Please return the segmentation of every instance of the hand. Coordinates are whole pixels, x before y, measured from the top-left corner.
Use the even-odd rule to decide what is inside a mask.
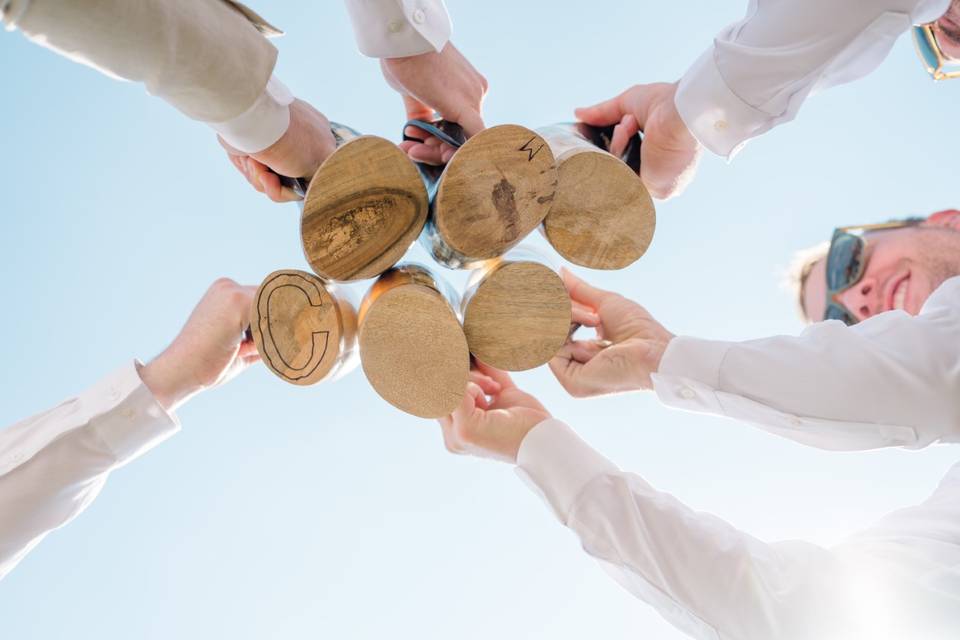
[[[583,341],[569,340],[548,366],[564,388],[574,397],[588,397],[618,392],[652,388],[651,374],[658,370],[664,352],[674,336],[655,320],[643,307],[617,294],[594,288],[563,268],[561,274],[572,301],[574,322],[597,329],[597,340]]]
[[[451,415],[439,420],[446,448],[453,453],[464,453],[515,463],[523,439],[537,424],[551,417],[548,411],[532,396],[518,389],[508,374],[478,362],[470,375],[467,390],[462,403]]]
[[[381,60],[381,67],[385,80],[402,95],[408,119],[434,120],[437,113],[444,119],[459,124],[468,138],[483,130],[482,103],[488,88],[488,82],[451,43],[447,44],[440,53],[433,52],[402,58],[386,58]],[[453,156],[455,149],[429,136],[424,142],[406,141],[399,145],[414,161],[432,164],[444,164]],[[410,126],[404,133],[420,138],[425,135],[422,131]]]
[[[282,187],[278,174],[293,178],[311,178],[324,160],[336,149],[336,143],[327,118],[308,103],[298,99],[290,105],[290,123],[287,130],[279,140],[265,150],[250,155],[232,147],[218,136],[219,141],[226,151],[231,162],[257,191],[264,193],[275,202],[287,202],[302,199],[289,188]]]
[[[677,111],[674,100],[677,84],[656,83],[634,86],[614,98],[590,107],[576,109],[575,115],[588,124],[599,126],[615,125],[610,152],[618,157],[623,153],[630,138],[640,131],[644,133],[641,155],[640,177],[653,197],[664,199],[679,195],[694,177],[702,148],[690,132]]]
[[[182,330],[167,349],[140,370],[141,379],[162,406],[171,411],[200,391],[225,383],[260,359],[252,340],[244,340],[244,332],[248,325],[251,306],[256,287],[239,285],[230,279],[222,278],[212,284],[191,314]]]

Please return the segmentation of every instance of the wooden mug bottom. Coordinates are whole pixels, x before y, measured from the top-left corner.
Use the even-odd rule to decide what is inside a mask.
[[[465,294],[463,307],[464,329],[470,351],[480,360],[496,368],[511,371],[528,370],[544,364],[554,357],[565,342],[570,330],[571,316],[570,299],[559,275],[546,265],[534,261],[524,260],[512,261],[508,259],[497,261],[483,271],[478,280]]]
[[[387,402],[407,413],[424,418],[438,418],[450,414],[463,400],[469,373],[469,353],[463,330],[445,288],[426,269],[418,266],[407,265],[387,271],[375,284],[362,303],[359,318],[359,345],[362,368],[372,387]]]

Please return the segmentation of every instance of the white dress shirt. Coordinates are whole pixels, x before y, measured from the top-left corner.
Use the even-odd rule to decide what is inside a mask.
[[[230,146],[247,153],[256,153],[274,144],[288,128],[293,95],[273,73],[277,50],[263,38],[283,33],[246,6],[233,0],[142,0],[132,3],[127,0],[0,0],[0,16],[7,30],[20,29],[30,40],[112,77],[143,83],[149,92],[169,102],[187,116],[208,123]],[[450,20],[442,0],[345,0],[362,53],[377,57],[399,57],[442,50],[450,36]]]
[[[831,450],[859,450],[890,446],[920,448],[935,442],[960,442],[960,276],[947,280],[931,294],[917,317],[898,310],[883,313],[849,327],[837,320],[812,324],[799,336],[780,336],[743,342],[725,342],[677,336],[670,342],[656,374],[651,375],[659,401],[674,408],[727,416],[808,445]]]
[[[180,427],[176,418],[161,407],[139,377],[137,363],[131,362],[79,395],[51,409],[0,431],[0,580],[12,570],[20,560],[50,532],[70,522],[96,498],[111,472],[146,452],[178,431]]]
[[[638,475],[625,473],[578,438],[564,423],[548,419],[534,428],[523,441],[518,457],[518,471],[547,502],[560,520],[578,536],[584,549],[632,594],[654,607],[664,618],[691,637],[707,640],[881,640],[942,640],[960,638],[960,463],[952,468],[929,499],[919,505],[891,513],[873,525],[830,549],[798,540],[766,543],[738,530],[714,515],[696,512],[668,494],[658,491]]]
[[[730,157],[748,140],[794,118],[807,97],[820,90],[860,78],[874,70],[888,54],[898,37],[913,25],[934,21],[947,11],[951,0],[751,0],[745,18],[727,27],[716,36],[713,46],[706,50],[681,79],[676,97],[678,111],[692,133],[705,147],[718,154]]]
[[[800,541],[765,543],[739,531],[713,515],[697,513],[635,475],[627,474],[587,446],[563,423],[549,419],[532,430],[521,445],[517,468],[545,498],[562,522],[579,535],[585,549],[633,594],[655,607],[667,620],[693,637],[715,639],[868,638],[960,638],[960,464],[954,466],[928,501],[893,513],[830,550]],[[813,324],[798,337],[783,336],[737,343],[678,337],[672,340],[653,379],[657,396],[668,406],[735,418],[796,441],[826,449],[847,450],[892,446],[921,447],[934,442],[960,442],[960,276],[945,281],[928,299],[917,317],[898,311],[886,312],[848,328],[837,320]]]

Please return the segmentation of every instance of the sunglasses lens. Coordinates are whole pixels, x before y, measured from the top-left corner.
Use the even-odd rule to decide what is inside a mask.
[[[929,74],[934,74],[940,65],[939,59],[937,54],[932,47],[927,35],[928,31],[925,27],[914,27],[912,33],[914,42],[917,52]]]
[[[824,320],[839,320],[843,322],[847,325],[851,325],[856,324],[857,320],[846,309],[836,304],[832,303],[826,307],[824,315]]]
[[[858,236],[845,233],[837,236],[831,245],[827,261],[826,274],[827,285],[830,290],[840,291],[856,283],[861,276],[863,264],[863,255],[864,241]]]

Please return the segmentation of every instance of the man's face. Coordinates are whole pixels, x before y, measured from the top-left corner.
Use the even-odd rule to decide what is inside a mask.
[[[952,60],[960,61],[960,0],[953,0],[947,12],[941,18],[934,22],[932,27],[943,54]]]
[[[946,279],[960,274],[960,232],[945,228],[916,226],[865,233],[866,244],[865,257],[867,262],[863,277],[853,286],[837,295],[837,299],[860,321],[885,311],[901,309],[912,315],[916,315],[932,292]],[[815,320],[823,318],[826,303],[825,258],[814,264],[804,285],[803,293],[804,307],[809,317]]]

